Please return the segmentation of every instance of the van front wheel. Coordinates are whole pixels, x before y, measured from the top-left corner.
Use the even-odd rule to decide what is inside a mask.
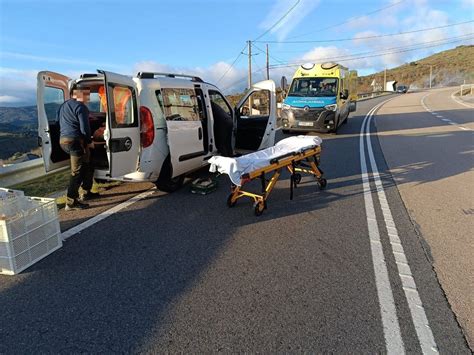
[[[168,157],[163,164],[159,177],[155,183],[155,184],[159,190],[170,193],[176,191],[183,185],[184,179],[184,174],[173,178],[172,175],[172,171],[170,159]]]

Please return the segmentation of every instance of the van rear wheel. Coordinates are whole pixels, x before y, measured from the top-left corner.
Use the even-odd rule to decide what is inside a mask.
[[[170,193],[178,190],[183,185],[184,179],[184,174],[176,177],[172,177],[172,170],[170,158],[168,157],[164,162],[159,177],[155,183],[155,184],[159,190]]]

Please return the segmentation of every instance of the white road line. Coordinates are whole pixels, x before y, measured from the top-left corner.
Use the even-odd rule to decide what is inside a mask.
[[[62,237],[63,241],[91,226],[98,222],[103,220],[110,216],[148,196],[152,194],[156,191],[156,187],[146,191],[140,194],[133,197],[128,200],[117,205],[110,209],[105,211],[94,217],[62,233]]]
[[[451,99],[457,103],[469,108],[474,108],[474,105],[471,105],[467,103],[463,102],[460,100],[456,98],[454,94],[456,93],[456,91],[451,94]]]
[[[365,127],[365,133],[368,153],[374,181],[376,186],[378,197],[381,207],[394,258],[395,258],[399,275],[415,328],[423,354],[438,354],[437,346],[434,338],[422,303],[409,265],[404,252],[403,246],[399,237],[397,230],[378,170],[373,151],[370,134],[370,124],[376,110],[386,102],[383,102],[373,110],[366,117],[367,123]],[[365,163],[365,158],[361,159],[361,165]],[[365,166],[365,174],[367,174],[367,170]]]
[[[368,119],[378,106],[369,111],[362,124],[360,135],[360,149],[361,171],[367,221],[370,243],[373,264],[377,291],[379,303],[387,354],[405,354],[405,349],[396,312],[396,308],[388,274],[386,262],[384,256],[371,192],[364,148],[364,136],[363,134],[365,125]]]
[[[436,112],[430,111],[432,110],[428,108],[425,103],[425,98],[431,94],[427,94],[421,98],[421,104],[425,110],[433,114],[436,114]],[[436,115],[436,117],[440,118],[443,121],[451,125],[458,125],[458,123],[454,122],[449,119],[442,118],[444,117],[440,115]],[[474,108],[474,106],[468,106],[461,102],[457,100],[454,96],[454,91],[453,94],[451,96],[452,99],[462,105],[472,108]],[[470,129],[463,127],[459,126],[458,128],[462,129],[463,130],[470,131]]]

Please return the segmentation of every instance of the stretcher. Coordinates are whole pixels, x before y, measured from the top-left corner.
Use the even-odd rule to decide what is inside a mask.
[[[290,184],[290,199],[293,199],[293,190],[301,182],[302,174],[308,174],[314,176],[320,188],[325,189],[327,182],[319,165],[322,141],[319,137],[311,136],[294,136],[282,140],[272,147],[236,158],[232,158],[216,156],[209,160],[211,172],[227,173],[232,183],[231,193],[228,197],[227,202],[228,207],[233,207],[241,197],[247,197],[252,198],[255,215],[260,216],[267,207],[267,200],[276,183],[282,174],[282,170],[286,169],[291,173]],[[261,179],[261,194],[243,190],[243,185],[255,179]],[[268,181],[267,174],[272,174]]]

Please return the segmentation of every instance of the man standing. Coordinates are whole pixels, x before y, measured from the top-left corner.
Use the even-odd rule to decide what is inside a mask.
[[[73,92],[73,98],[63,103],[58,110],[58,115],[60,127],[60,145],[63,150],[70,155],[71,167],[71,175],[69,185],[67,191],[66,211],[84,209],[89,205],[79,201],[79,189],[82,184],[82,188],[85,192],[81,199],[83,201],[98,197],[100,194],[91,192],[94,170],[90,162],[90,148],[94,148],[91,138],[91,132],[89,122],[89,111],[87,107],[84,103],[89,101],[90,91],[83,89],[75,89]]]

